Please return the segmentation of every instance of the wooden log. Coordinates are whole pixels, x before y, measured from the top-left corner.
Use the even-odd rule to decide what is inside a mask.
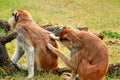
[[[20,70],[16,65],[17,64],[13,64],[13,63],[10,59],[7,52],[5,44],[8,42],[9,42],[14,39],[16,34],[14,33],[12,34],[11,34],[7,36],[0,36],[0,67],[1,67],[9,74],[11,74],[11,72],[16,72]]]
[[[54,26],[50,24],[47,25],[38,25],[41,27],[44,29],[45,29],[52,32],[53,33],[57,36],[58,36],[60,31],[68,26]],[[0,20],[0,27],[3,28],[7,33],[10,29],[10,27],[7,21],[5,20]],[[83,28],[79,27],[77,29],[81,30],[88,31],[88,28],[86,27],[81,27]],[[99,34],[94,33],[96,34],[94,35],[96,35],[101,39],[103,40],[104,36],[103,36]]]
[[[6,33],[7,32],[10,30],[10,27],[7,21],[5,20],[0,20],[0,27],[4,29]]]

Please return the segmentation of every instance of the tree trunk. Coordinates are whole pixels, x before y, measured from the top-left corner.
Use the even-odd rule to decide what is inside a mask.
[[[7,21],[5,20],[0,20],[0,27],[3,28],[7,33],[10,29],[10,26],[9,26]]]
[[[9,75],[11,72],[15,72],[19,71],[19,68],[14,64],[13,63],[10,59],[7,52],[5,44],[8,42],[9,42],[14,39],[16,34],[14,33],[15,34],[11,34],[7,36],[0,36],[0,67],[2,67]]]

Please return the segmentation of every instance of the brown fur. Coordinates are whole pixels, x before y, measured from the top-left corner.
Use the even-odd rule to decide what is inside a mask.
[[[69,61],[62,52],[55,48],[51,45],[47,45],[50,50],[52,51],[61,58],[63,59],[63,60],[68,66],[69,67],[73,69],[73,73],[72,74],[74,78],[76,74],[79,74],[80,80],[102,80],[102,79],[107,71],[108,69],[108,53],[107,49],[103,43],[102,40],[97,37],[97,36],[90,32],[84,31],[80,31],[75,29],[69,28],[65,28],[67,29],[63,29],[60,33],[59,39],[63,44],[64,45],[71,51],[71,58]]]
[[[18,14],[18,21],[17,19],[14,23],[14,26],[12,26],[13,29],[18,31],[18,32],[22,33],[22,35],[24,38],[25,42],[33,45],[35,49],[35,67],[38,69],[44,69],[50,71],[54,69],[58,68],[58,58],[54,53],[47,49],[46,45],[47,43],[51,43],[54,47],[58,48],[58,47],[57,43],[53,40],[51,40],[48,36],[51,32],[45,30],[41,28],[33,21],[31,16],[30,13],[25,10],[16,10],[18,11],[14,11],[13,14],[13,15]],[[19,33],[18,34],[19,36]]]

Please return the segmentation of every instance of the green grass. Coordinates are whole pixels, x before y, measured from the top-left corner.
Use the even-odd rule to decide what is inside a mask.
[[[4,30],[4,28],[3,30],[0,26],[0,35],[5,35],[6,34]]]
[[[79,27],[88,27],[90,31],[97,33],[99,33],[103,31],[108,31],[120,33],[120,0],[4,0],[0,0],[0,19],[3,19],[8,20],[11,15],[12,11],[18,9],[25,9],[29,11],[33,17],[33,18],[38,24],[42,25],[46,24],[61,25]],[[105,37],[103,41],[106,45],[108,47],[109,53],[110,63],[116,63],[120,62],[120,40],[115,38],[109,38]],[[44,77],[38,74],[35,74],[35,78],[32,79],[36,79],[36,77],[39,77],[40,80],[56,80],[56,78],[59,80],[58,76],[51,74],[45,74]],[[11,57],[14,52],[15,47],[14,42],[16,41],[13,41],[7,44],[7,46],[8,52],[10,56]],[[14,79],[20,80],[24,79],[24,78],[26,74],[24,72],[20,72],[22,73],[15,74],[12,78],[11,80],[16,80]],[[111,45],[107,42],[109,41],[118,41],[118,44],[115,44]],[[68,51],[63,47],[61,47],[61,50],[65,52],[67,56],[69,56]],[[20,66],[21,65],[25,62],[24,56],[19,62]],[[109,78],[107,75],[104,80],[118,80],[114,78]],[[60,61],[60,66],[62,67],[66,66],[62,61],[61,59]],[[0,29],[0,34],[4,34],[3,30]],[[1,79],[4,77],[0,76]]]

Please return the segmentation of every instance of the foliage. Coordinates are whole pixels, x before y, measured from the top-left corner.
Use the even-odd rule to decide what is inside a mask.
[[[65,80],[63,79],[57,75],[46,72],[38,71],[36,71],[35,74],[34,78],[29,80],[57,80],[55,79],[61,80]],[[4,77],[5,80],[9,80],[9,79],[12,80],[27,80],[25,78],[27,75],[27,71],[21,70],[20,72],[16,73],[11,73],[11,76],[8,76],[8,75],[4,73],[0,75],[0,79],[2,79]],[[7,78],[7,77],[11,77],[8,79]]]
[[[117,69],[111,73],[107,74],[106,76],[112,77],[113,78],[120,75],[120,69]]]
[[[120,33],[116,32],[108,31],[103,31],[99,34],[103,34],[102,35],[107,37],[110,38],[116,38],[116,39],[120,38]]]
[[[0,35],[2,35],[6,34],[4,30],[4,28],[3,30],[0,26]]]
[[[119,31],[120,29],[119,25],[120,19],[120,15],[119,17],[120,11],[120,0],[91,0],[93,1],[87,0],[51,0],[16,0],[8,0],[4,1],[0,0],[0,7],[1,12],[0,14],[1,18],[6,19],[7,19],[11,16],[11,12],[14,10],[19,9],[25,9],[29,11],[32,15],[35,21],[39,24],[50,24],[50,23],[54,25],[66,25],[84,27],[88,27],[93,31],[98,31],[98,32],[102,30],[109,30],[113,31],[113,30]],[[114,29],[113,28],[114,26]]]

